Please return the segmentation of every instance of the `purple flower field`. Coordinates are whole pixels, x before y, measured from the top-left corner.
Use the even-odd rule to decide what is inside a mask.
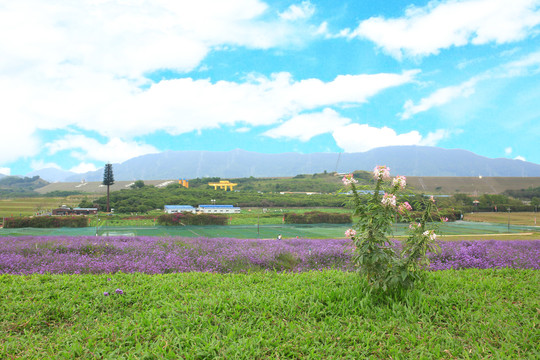
[[[352,246],[351,241],[346,239],[322,240],[297,239],[293,240],[262,240],[161,237],[10,237],[0,238],[0,274],[65,273],[70,274],[95,273],[136,272],[153,274],[196,271],[221,273],[269,270],[298,272],[333,268],[347,271],[354,270],[351,260]],[[474,268],[527,268],[540,269],[540,241],[501,241],[478,241],[440,242],[441,253],[430,254],[431,270]]]

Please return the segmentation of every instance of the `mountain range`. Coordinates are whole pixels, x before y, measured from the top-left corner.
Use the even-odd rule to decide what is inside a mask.
[[[540,165],[526,161],[503,158],[494,159],[483,157],[466,150],[419,146],[393,146],[377,148],[361,153],[315,153],[309,154],[291,153],[267,154],[245,151],[240,149],[224,152],[202,151],[168,151],[136,157],[118,164],[113,164],[113,172],[116,180],[136,180],[189,179],[207,177],[235,178],[248,177],[275,177],[336,171],[344,174],[356,170],[371,170],[377,165],[389,166],[393,175],[428,176],[540,177]],[[102,181],[103,169],[83,174],[77,174],[50,168],[32,172],[26,176],[38,175],[48,181]]]

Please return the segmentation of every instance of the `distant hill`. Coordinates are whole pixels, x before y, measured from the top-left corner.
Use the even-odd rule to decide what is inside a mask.
[[[45,186],[49,183],[38,176],[30,177],[5,176],[0,179],[0,195],[9,197],[18,196],[26,196],[34,194],[34,190]]]
[[[370,170],[377,165],[388,165],[393,175],[421,176],[500,177],[540,177],[540,165],[525,161],[502,158],[494,159],[486,158],[464,150],[417,146],[393,146],[373,149],[362,153],[321,153],[305,154],[295,153],[265,154],[245,151],[239,149],[226,152],[196,151],[170,151],[140,156],[112,166],[116,180],[163,180],[168,179],[214,177],[229,178],[294,176],[298,174],[306,174],[321,173],[325,171],[350,172],[356,170]],[[82,178],[88,181],[101,181],[104,169],[96,171],[69,177],[63,181],[79,182]]]

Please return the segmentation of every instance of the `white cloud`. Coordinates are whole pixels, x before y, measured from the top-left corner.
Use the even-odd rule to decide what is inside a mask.
[[[0,167],[0,174],[7,175],[9,176],[11,173],[11,169],[7,167]]]
[[[93,160],[105,162],[119,163],[134,157],[140,156],[146,154],[159,152],[152,146],[144,144],[140,144],[132,141],[124,141],[118,138],[112,138],[107,143],[103,144],[94,139],[81,135],[75,135],[69,134],[62,139],[51,142],[45,145],[51,155],[61,151],[72,150],[71,155],[76,158],[82,160]],[[93,166],[93,164],[81,164],[77,167],[88,167]]]
[[[504,149],[506,155],[510,155],[511,154],[513,150],[512,147],[506,147],[505,150]]]
[[[305,112],[328,106],[359,105],[383,90],[413,81],[417,71],[406,71],[400,74],[341,75],[330,81],[310,79],[294,81],[289,73],[279,73],[270,77],[252,76],[243,82],[200,80],[183,78],[153,83],[144,76],[155,70],[170,69],[182,72],[197,68],[209,52],[227,48],[242,47],[261,49],[284,47],[304,41],[306,36],[313,36],[315,29],[301,21],[296,24],[293,19],[308,18],[316,10],[308,0],[292,6],[281,15],[272,13],[266,3],[260,0],[202,1],[161,1],[85,0],[70,2],[59,0],[24,0],[3,2],[0,14],[0,32],[11,35],[0,37],[0,118],[5,120],[0,137],[0,165],[39,154],[43,147],[40,130],[77,129],[96,133],[110,139],[106,145],[87,138],[80,145],[69,141],[70,137],[50,141],[48,149],[69,149],[78,160],[119,161],[157,149],[134,142],[132,138],[162,131],[177,134],[239,124],[247,128],[260,125],[270,125]]]
[[[31,69],[50,71],[57,64],[65,63],[123,76],[138,77],[148,71],[159,69],[175,69],[181,71],[194,69],[212,48],[223,45],[241,46],[264,49],[296,41],[305,34],[292,25],[278,26],[284,22],[277,17],[273,19],[267,16],[268,5],[260,0],[243,0],[221,1],[206,0],[190,1],[148,1],[128,2],[120,0],[102,1],[82,0],[73,2],[58,0],[23,0],[14,2],[3,2],[0,17],[0,32],[11,36],[0,38],[0,67],[15,72]],[[298,12],[310,13],[309,2],[298,6]]]
[[[23,157],[33,156],[39,152],[39,140],[35,134],[35,129],[29,121],[25,123],[25,119],[18,116],[11,116],[9,109],[14,104],[3,100],[0,109],[0,119],[2,119],[0,135],[0,164],[6,164]],[[0,84],[0,99],[6,99],[2,93]],[[5,114],[3,110],[8,110]]]
[[[281,138],[298,139],[305,142],[318,135],[331,132],[335,129],[346,125],[350,123],[350,119],[341,117],[337,112],[329,108],[325,108],[321,113],[311,113],[299,115],[292,118],[281,125],[262,134],[274,138]]]
[[[311,17],[315,11],[315,6],[308,1],[303,1],[300,5],[293,4],[285,11],[279,14],[280,17],[285,20],[292,21]]]
[[[39,170],[48,168],[52,168],[61,169],[61,168],[58,164],[51,162],[45,162],[42,160],[32,160],[30,163],[30,167],[34,170]]]
[[[126,80],[115,80],[109,77],[98,79],[79,74],[61,89],[50,89],[46,92],[46,86],[20,100],[20,105],[8,110],[16,123],[23,115],[27,123],[32,124],[31,128],[52,129],[65,128],[71,126],[96,132],[104,136],[128,138],[148,134],[158,130],[166,131],[173,135],[238,123],[247,126],[269,125],[302,112],[322,107],[364,103],[372,96],[386,89],[412,82],[418,71],[407,71],[401,74],[342,75],[329,82],[313,79],[294,81],[288,73],[275,74],[271,77],[258,76],[250,78],[243,83],[224,81],[214,83],[206,79],[197,80],[186,78],[162,81],[143,91]],[[80,88],[70,86],[80,79]],[[32,110],[23,104],[33,103]],[[6,95],[10,100],[7,88]]]
[[[90,163],[83,162],[72,168],[68,171],[71,171],[77,173],[84,173],[97,170],[98,169],[94,164]]]
[[[423,7],[410,6],[405,12],[404,17],[389,19],[381,17],[373,17],[360,23],[358,27],[352,32],[347,34],[348,38],[359,37],[368,39],[374,42],[386,52],[399,59],[404,55],[411,56],[425,56],[433,54],[438,54],[440,50],[455,46],[463,46],[469,44],[480,45],[490,43],[503,44],[522,40],[531,34],[533,28],[540,24],[540,13],[538,0],[469,0],[461,1],[450,0],[446,1],[432,1]]]
[[[364,152],[371,149],[379,147],[399,145],[422,145],[424,140],[418,131],[412,131],[402,134],[397,134],[395,130],[387,127],[378,128],[370,126],[366,124],[356,124],[356,123],[338,128],[333,132],[333,136],[338,146],[342,148],[346,152]]]
[[[406,101],[403,107],[405,109],[401,115],[401,119],[408,119],[416,114],[427,111],[432,108],[444,105],[456,99],[468,97],[475,93],[475,88],[479,83],[495,79],[528,76],[534,75],[540,73],[540,50],[526,55],[519,59],[509,62],[488,70],[458,85],[441,88],[421,100],[416,104],[411,100]]]
[[[461,130],[450,131],[448,130],[443,129],[439,129],[433,132],[429,132],[426,137],[422,139],[419,143],[419,145],[430,146],[434,146],[438,144],[441,140],[449,138],[452,134],[457,133],[461,133]]]
[[[479,79],[478,78],[474,78],[459,85],[446,87],[437,90],[427,97],[420,100],[418,104],[414,104],[410,99],[404,105],[404,111],[401,115],[401,119],[409,119],[414,115],[428,110],[434,107],[438,107],[450,102],[456,98],[467,97],[473,94],[477,83]]]

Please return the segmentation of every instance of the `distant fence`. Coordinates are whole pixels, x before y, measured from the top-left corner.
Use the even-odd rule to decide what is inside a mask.
[[[107,227],[65,228],[43,229],[34,228],[0,229],[0,236],[128,236],[157,236],[202,237],[216,238],[223,237],[232,238],[255,239],[259,238],[263,239],[274,238],[281,234],[283,238],[343,238],[345,230],[351,226],[350,224],[309,224],[305,225],[295,224],[284,224],[280,225],[239,225],[217,226],[162,226],[140,227]],[[540,227],[515,225],[484,223],[459,221],[441,224],[438,233],[443,235],[488,234],[531,232],[540,232]],[[393,227],[394,236],[407,234],[407,224],[398,224]]]

